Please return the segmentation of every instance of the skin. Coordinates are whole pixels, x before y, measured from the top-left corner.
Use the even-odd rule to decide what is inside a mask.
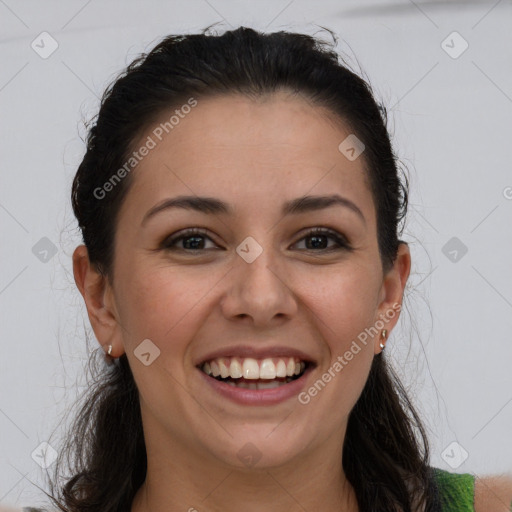
[[[475,481],[475,512],[508,512],[512,511],[512,474],[502,474],[489,476],[477,477]]]
[[[326,111],[284,91],[258,101],[235,95],[199,100],[198,104],[144,159],[133,172],[134,181],[121,208],[116,231],[113,283],[99,275],[88,261],[86,248],[79,245],[72,256],[76,283],[83,296],[96,337],[103,346],[113,345],[112,356],[118,357],[126,352],[139,390],[148,461],[147,479],[134,498],[131,512],[207,511],[255,511],[323,511],[358,510],[355,494],[342,469],[341,457],[348,416],[364,387],[374,355],[380,352],[380,330],[306,406],[294,398],[280,404],[262,407],[235,404],[219,396],[205,384],[193,363],[214,349],[245,343],[268,347],[279,344],[301,349],[318,363],[306,386],[306,390],[342,356],[361,332],[370,327],[402,299],[411,264],[408,246],[402,243],[393,268],[384,275],[378,250],[375,205],[364,178],[363,157],[350,162],[337,147],[351,132],[332,121]],[[184,194],[215,197],[232,205],[236,215],[212,215],[181,209],[167,210],[140,224],[147,211],[164,199]],[[336,206],[317,211],[281,217],[282,202],[306,195],[327,195],[335,193],[351,200],[362,210],[365,222],[348,208]],[[160,243],[173,234],[193,226],[206,228],[205,248],[185,256],[183,240],[170,249],[159,249]],[[347,238],[353,250],[324,250],[338,245],[328,237],[316,249],[310,237],[304,238],[308,228],[331,228]],[[162,352],[150,366],[144,366],[133,353],[142,340],[149,338]],[[234,250],[249,235],[264,249],[261,255],[249,265]],[[262,456],[256,465],[248,468],[236,455],[250,441]],[[389,335],[400,314],[385,323]],[[151,129],[139,139],[145,141]]]

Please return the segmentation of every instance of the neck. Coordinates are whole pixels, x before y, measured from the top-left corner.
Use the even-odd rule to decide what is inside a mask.
[[[211,478],[209,486],[203,486],[201,492],[196,484],[179,489],[171,484],[163,488],[148,477],[135,496],[132,506],[131,512],[197,512],[205,510],[212,512],[221,512],[241,510],[248,512],[260,512],[264,510],[270,512],[303,512],[307,510],[321,510],[325,512],[359,512],[354,489],[344,477],[326,489],[321,481],[322,492],[318,492],[319,479],[312,480],[309,484],[301,487],[275,470],[267,470],[257,474],[241,476],[235,472],[218,474],[216,479]]]

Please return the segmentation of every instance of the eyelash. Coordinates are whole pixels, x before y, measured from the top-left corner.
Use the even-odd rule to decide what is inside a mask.
[[[345,238],[340,235],[335,231],[324,228],[314,228],[307,232],[297,243],[306,238],[314,236],[322,235],[326,236],[337,243],[339,247],[334,247],[323,249],[302,249],[302,251],[317,252],[329,252],[339,250],[351,251],[352,248]],[[178,235],[165,239],[162,244],[162,248],[168,250],[178,250],[190,253],[196,253],[208,249],[190,249],[178,248],[172,247],[179,241],[199,235],[213,241],[207,234],[206,230],[199,228],[192,228],[186,230]]]

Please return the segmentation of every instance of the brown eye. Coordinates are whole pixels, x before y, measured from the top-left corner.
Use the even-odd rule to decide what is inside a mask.
[[[206,231],[198,228],[194,228],[183,231],[179,234],[166,239],[162,244],[162,248],[173,250],[182,250],[194,252],[202,250],[206,250],[205,246],[205,239],[212,241],[211,238],[206,235]],[[176,247],[177,243],[184,241],[184,247]]]
[[[318,251],[329,251],[342,249],[346,250],[350,250],[351,248],[346,239],[334,231],[326,229],[315,229],[308,232],[300,241],[310,239],[311,243],[306,243],[306,250],[317,252]],[[329,239],[335,242],[335,247],[327,247]]]
[[[315,252],[328,252],[338,250],[353,250],[346,239],[335,231],[327,229],[312,229],[295,244],[296,245],[303,240],[310,240],[306,245],[304,250]],[[198,228],[191,228],[165,239],[161,246],[165,250],[179,250],[193,252],[199,252],[205,250],[212,249],[205,246],[207,239],[216,245],[208,235],[206,230]],[[334,241],[335,245],[329,247],[329,241]],[[178,243],[182,243],[184,246],[178,247]]]

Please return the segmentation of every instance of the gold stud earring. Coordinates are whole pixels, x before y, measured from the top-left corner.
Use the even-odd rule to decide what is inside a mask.
[[[384,329],[381,334],[381,339],[384,340],[385,340],[387,335],[387,331],[388,330]],[[381,340],[380,344],[380,348],[383,349],[385,348],[385,343],[383,344]]]
[[[113,348],[113,346],[109,344],[107,349],[105,352],[105,359],[109,364],[113,362],[114,359],[112,355],[111,355]]]

